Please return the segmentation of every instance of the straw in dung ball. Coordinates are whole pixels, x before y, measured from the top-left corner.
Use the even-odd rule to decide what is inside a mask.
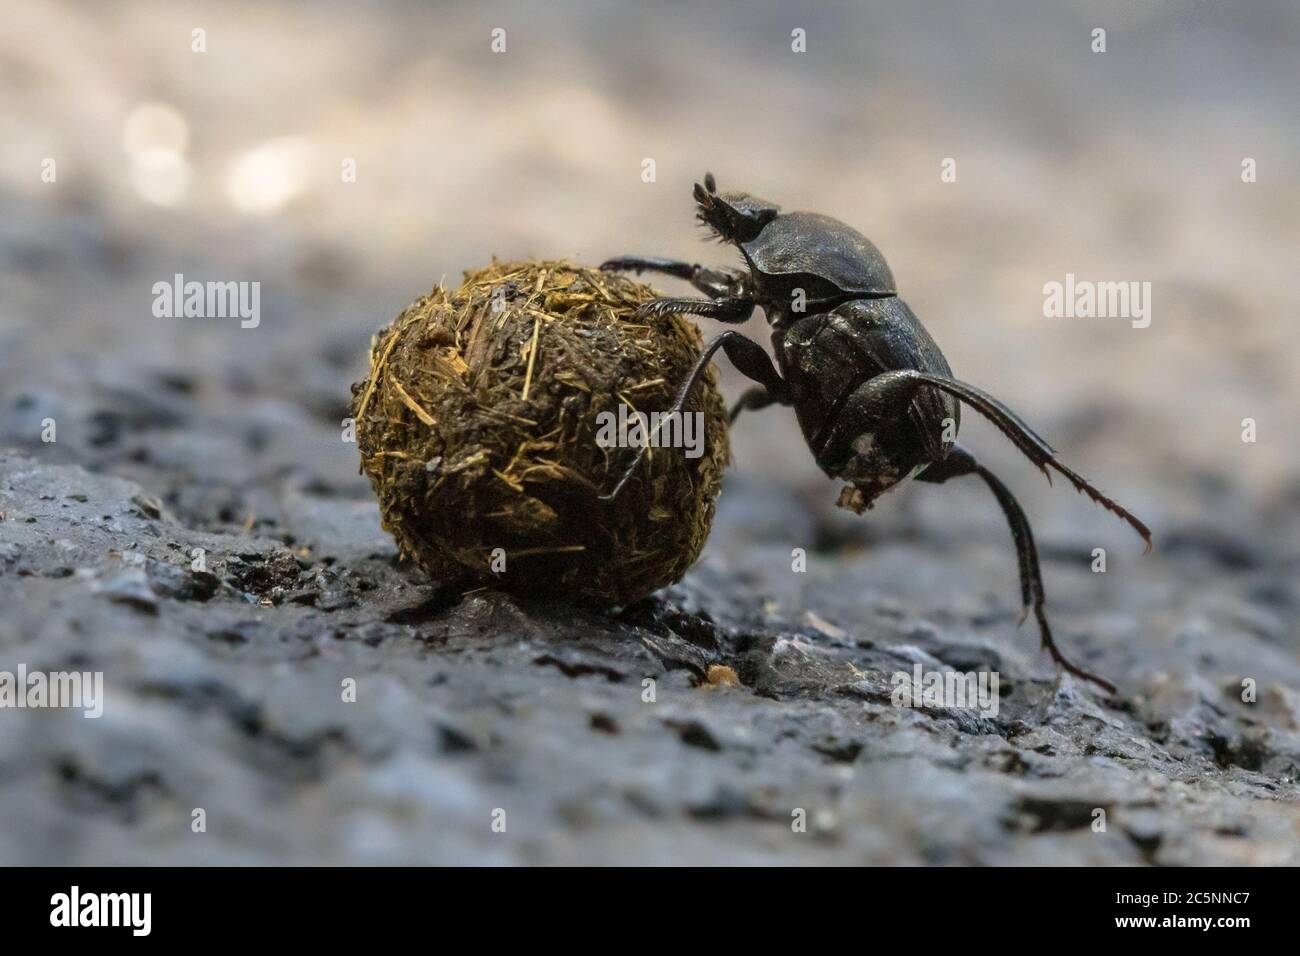
[[[725,410],[712,368],[697,387],[685,411],[704,414],[703,454],[692,458],[681,448],[655,447],[616,500],[603,503],[598,496],[611,490],[637,450],[598,442],[602,412],[618,413],[620,402],[639,412],[666,411],[700,353],[700,332],[682,317],[637,320],[635,308],[656,295],[649,287],[624,277],[561,262],[499,263],[469,273],[454,293],[439,287],[410,306],[373,342],[368,379],[354,386],[353,411],[363,468],[379,498],[383,523],[403,551],[438,582],[468,586],[490,585],[599,604],[627,604],[679,579],[703,548],[714,514],[714,503],[729,456]]]

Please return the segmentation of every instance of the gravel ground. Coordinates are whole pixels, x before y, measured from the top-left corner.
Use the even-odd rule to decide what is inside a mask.
[[[1045,542],[1059,639],[1096,671],[1119,678],[1120,697],[1107,702],[1039,658],[1031,626],[1017,630],[1010,550],[1002,537],[901,518],[865,539],[847,514],[740,478],[728,485],[708,553],[679,586],[616,615],[524,602],[494,592],[444,593],[398,559],[371,502],[299,476],[259,485],[288,468],[233,437],[225,460],[248,469],[246,480],[197,488],[174,450],[151,485],[17,452],[0,456],[0,645],[4,660],[44,671],[104,671],[104,716],[91,720],[74,711],[7,710],[0,752],[0,860],[23,863],[473,862],[1296,863],[1300,701],[1295,639],[1297,558],[1225,533],[1163,528],[1165,547],[1144,559],[1137,545],[1099,576],[1068,542]],[[190,397],[126,391],[91,396],[72,421],[108,422],[133,413],[145,444],[96,436],[86,459],[132,458],[147,474],[158,448],[185,444],[207,418]],[[999,672],[998,713],[894,707],[891,675],[923,669]],[[791,541],[809,542],[808,571],[792,573]],[[732,668],[740,686],[709,682],[714,664]],[[1256,702],[1242,702],[1242,678],[1258,682]],[[206,810],[206,833],[191,833],[192,811]]]
[[[317,4],[61,4],[24,0],[0,43],[0,515],[0,671],[103,671],[103,717],[64,710],[0,710],[0,863],[701,863],[1300,864],[1300,426],[1297,132],[1293,111],[1300,15],[1285,3],[1230,12],[1176,3],[1079,11],[1008,1],[990,13],[759,4],[738,24],[710,4],[662,18],[631,7],[599,21],[566,4],[494,8],[515,52],[493,58],[486,13],[373,2],[363,18]],[[1120,686],[1113,700],[1054,670],[1020,616],[1013,553],[997,506],[977,481],[901,488],[861,519],[837,508],[784,408],[743,416],[710,544],[685,580],[637,606],[601,614],[489,592],[448,593],[399,561],[339,426],[373,332],[442,276],[501,257],[656,253],[723,260],[690,226],[689,184],[711,164],[722,183],[837,214],[872,234],[959,375],[998,394],[1156,532],[1152,555],[1118,522],[1015,458],[996,431],[972,421],[961,435],[1021,496],[1040,540],[1052,622],[1065,650]],[[120,141],[125,120],[142,101],[164,101],[189,122],[189,193],[161,206],[139,191]],[[1042,318],[1042,286],[1067,274],[1154,283],[1153,324]],[[262,282],[261,324],[154,317],[151,287],[175,275]],[[998,672],[998,712],[894,706],[893,674],[921,669]],[[239,160],[275,142],[270,180],[299,190],[278,206]],[[1093,15],[1109,26],[1109,60],[1086,51]],[[808,60],[779,60],[801,22],[809,27]],[[315,149],[301,182],[282,136]],[[335,183],[340,155],[360,157],[354,191]],[[209,29],[208,60],[188,52],[193,24]],[[958,184],[939,183],[939,159],[956,155]],[[38,181],[42,156],[59,158],[58,183]],[[1241,183],[1242,156],[1258,158],[1260,181]],[[645,155],[658,157],[659,181],[641,181]],[[719,138],[719,115],[750,123]],[[1257,442],[1240,440],[1244,417],[1258,422]]]

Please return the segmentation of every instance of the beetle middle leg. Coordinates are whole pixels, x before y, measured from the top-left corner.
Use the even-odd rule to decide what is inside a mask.
[[[729,414],[729,422],[733,424],[742,410],[759,410],[775,404],[790,405],[790,400],[784,388],[778,392],[765,385],[759,385],[747,389],[733,405]]]
[[[930,465],[916,477],[918,481],[940,484],[952,478],[973,474],[981,478],[996,498],[1006,518],[1017,554],[1023,607],[1022,622],[1031,609],[1038,623],[1042,645],[1057,664],[1074,675],[1094,683],[1113,694],[1117,689],[1110,682],[1072,663],[1056,645],[1044,610],[1045,596],[1037,550],[1030,524],[1021,506],[1006,485],[962,447],[953,446],[944,460]]]
[[[738,371],[763,386],[772,397],[771,402],[788,403],[786,385],[768,354],[760,344],[731,329],[721,333],[710,341],[680,387],[670,410],[670,414],[683,412],[693,389],[717,351],[722,348]],[[611,492],[599,497],[607,501],[615,499],[646,455],[649,447],[647,443],[641,447]],[[748,392],[731,414],[733,419],[741,404],[748,400]]]

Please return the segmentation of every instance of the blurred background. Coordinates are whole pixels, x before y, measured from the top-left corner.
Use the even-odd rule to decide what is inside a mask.
[[[1096,668],[1159,697],[1168,670],[1185,676],[1149,724],[1182,720],[1193,752],[1228,674],[1266,673],[1295,686],[1300,554],[1300,288],[1295,271],[1300,237],[1300,6],[1288,0],[1226,5],[1195,0],[883,2],[498,3],[8,0],[0,33],[0,448],[135,481],[192,532],[302,539],[306,499],[316,539],[374,557],[377,509],[340,430],[352,383],[364,374],[370,336],[431,286],[496,257],[602,259],[631,252],[731,264],[694,224],[690,185],[712,169],[721,185],[841,218],[872,238],[959,376],[999,396],[1045,435],[1069,462],[1142,517],[1157,534],[1152,558],[1123,525],[1058,483],[1053,489],[989,427],[968,414],[961,439],[1005,478],[1027,507],[1046,557],[1048,590],[1071,647],[1095,640],[1106,655]],[[819,474],[787,409],[744,416],[732,434],[736,460],[694,588],[752,571],[768,606],[793,621],[805,607],[840,628],[876,630],[943,648],[931,619],[1031,661],[1037,645],[1027,628],[1014,637],[1015,571],[1002,516],[978,481],[898,489],[862,519],[831,508],[839,487]],[[217,761],[156,702],[133,710],[122,697],[119,747],[92,745],[81,725],[30,722],[8,765],[45,773],[29,756],[43,746],[60,774],[6,797],[12,842],[31,861],[151,857],[128,829],[110,839],[61,809],[62,782],[152,773],[189,798],[173,771],[245,766],[242,737]],[[232,696],[261,694],[285,725],[338,722],[302,681],[263,685],[262,655],[296,653],[293,640],[242,643],[241,630],[163,641],[162,632],[233,614],[230,601],[187,611],[176,602],[150,626],[150,656],[131,645],[144,616],[126,609],[95,632],[119,687],[133,668],[227,674]],[[401,859],[445,844],[448,820],[427,808],[462,785],[419,737],[397,777],[342,777],[363,794],[408,778],[423,836],[399,820],[372,858],[350,845],[295,859]],[[65,624],[86,589],[53,567],[10,587],[0,633],[6,653],[81,654],[82,642]],[[245,820],[229,860],[268,859],[321,809],[311,791],[277,818],[256,798],[284,767],[279,755],[252,775],[212,770]],[[1151,283],[1151,326],[1140,330],[1124,318],[1045,318],[1044,284],[1079,280]],[[261,283],[261,321],[155,317],[153,285],[185,280]],[[550,750],[527,725],[499,732],[534,760],[518,777],[539,800],[606,770],[554,771],[575,749],[565,722]],[[964,783],[942,792],[905,764],[862,785],[891,788],[875,807],[926,806],[923,792],[969,795],[972,817],[997,809]],[[422,669],[444,665],[410,641],[389,641],[413,714],[430,704]],[[640,761],[670,795],[709,779],[670,734],[664,758]],[[327,641],[325,610],[278,609],[263,620],[292,613],[324,661],[368,652],[370,641]],[[1272,720],[1288,734],[1300,727],[1300,699],[1292,689],[1273,701]],[[786,574],[792,543],[816,551],[809,575]],[[79,563],[104,565],[108,545],[86,532]],[[1279,745],[1268,766],[1294,781],[1295,752]],[[1087,574],[1091,548],[1108,548],[1111,574]],[[1061,860],[1056,845],[1039,841],[1024,859]],[[909,845],[896,859],[950,859]],[[342,525],[363,511],[367,530],[349,538]],[[936,804],[935,817],[961,827],[966,817]],[[416,726],[393,706],[394,735]],[[45,420],[58,422],[57,443],[41,442]],[[723,362],[729,398],[744,386]],[[131,723],[158,712],[150,737]],[[1258,440],[1243,443],[1243,419],[1254,420]],[[403,630],[380,622],[354,638]],[[802,763],[782,779],[812,780]],[[979,837],[1001,848],[1000,828]]]
[[[492,258],[571,256],[588,263],[630,251],[727,263],[729,252],[704,244],[691,216],[690,185],[710,168],[725,188],[745,188],[789,207],[826,211],[860,228],[886,253],[903,294],[945,350],[957,374],[1001,396],[1063,449],[1068,459],[1158,527],[1179,517],[1177,486],[1209,480],[1247,487],[1256,502],[1295,504],[1300,340],[1294,272],[1300,216],[1300,129],[1294,115],[1300,11],[1288,1],[1235,6],[1199,2],[791,3],[592,4],[339,2],[17,2],[0,37],[0,281],[0,385],[5,439],[26,445],[61,404],[60,391],[90,382],[147,400],[160,389],[202,395],[205,432],[149,435],[158,456],[173,442],[212,442],[199,482],[240,464],[219,451],[260,421],[259,441],[282,446],[277,462],[359,490],[351,449],[333,441],[349,383],[362,375],[367,337],[430,285]],[[262,282],[262,325],[242,330],[235,321],[154,318],[152,284],[178,273],[189,279]],[[1043,285],[1069,272],[1081,279],[1152,282],[1153,322],[1143,330],[1121,319],[1043,318]],[[777,410],[736,429],[737,466],[758,479],[828,486],[802,454],[792,416]],[[1025,491],[1044,525],[1098,517],[1031,481]],[[965,441],[1008,470],[1021,467],[993,431],[969,420]],[[1257,419],[1259,442],[1241,443],[1244,417]],[[1258,182],[1242,183],[1242,159],[1256,160]],[[1106,53],[1092,52],[1094,27],[1106,29]],[[807,52],[792,52],[792,30],[806,30]],[[943,159],[955,159],[956,182],[940,181]],[[56,182],[43,181],[44,160],[55,160]],[[654,159],[655,181],[643,181],[643,160]],[[496,28],[504,31],[505,52],[491,50]],[[129,452],[110,463],[129,471]]]

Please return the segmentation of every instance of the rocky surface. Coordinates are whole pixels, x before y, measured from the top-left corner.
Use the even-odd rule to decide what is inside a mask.
[[[866,547],[846,541],[836,513],[803,514],[742,480],[732,482],[707,556],[679,587],[615,615],[524,602],[489,591],[447,595],[398,561],[369,500],[293,488],[248,529],[174,513],[187,507],[177,485],[159,499],[132,481],[8,452],[0,461],[0,661],[43,670],[104,671],[104,716],[33,710],[0,712],[0,859],[17,863],[476,862],[1295,863],[1300,754],[1295,567],[1271,568],[1254,554],[1195,548],[1205,579],[1235,574],[1237,597],[1186,608],[1192,561],[1157,556],[1141,562],[1132,616],[1103,598],[1084,562],[1057,555],[1053,600],[1064,641],[1100,672],[1120,677],[1121,697],[1108,703],[1035,656],[1031,629],[1018,630],[1003,542],[958,536],[931,546],[903,527]],[[999,714],[894,707],[889,678],[919,662],[926,670],[998,670],[1002,682]],[[806,574],[791,572],[790,541],[813,542]],[[709,682],[713,664],[733,668],[740,685]],[[1258,681],[1257,702],[1241,702],[1241,677]],[[191,832],[192,810],[206,811],[207,832]],[[1106,811],[1106,831],[1093,830],[1096,808]],[[496,811],[505,810],[505,833],[492,829]]]
[[[581,4],[495,4],[511,52],[494,56],[478,9],[373,3],[365,17],[328,5],[254,3],[78,5],[21,0],[0,45],[0,669],[103,671],[104,713],[0,709],[0,863],[1300,863],[1300,376],[1294,102],[1300,17],[1293,4],[1107,6],[1110,53],[1088,52],[1093,13],[1016,0],[983,7],[900,4],[696,6],[672,16],[630,3],[593,18]],[[1042,550],[1050,614],[1062,647],[1121,688],[1113,701],[1053,670],[1019,616],[1013,554],[1000,513],[978,481],[900,488],[861,519],[832,507],[839,489],[819,476],[784,408],[742,417],[712,539],[681,584],[616,614],[529,603],[488,591],[449,595],[398,561],[340,425],[372,333],[440,277],[502,257],[661,254],[728,262],[690,226],[689,184],[711,166],[721,183],[841,217],[870,233],[959,375],[996,393],[1156,531],[1152,555],[1116,521],[1017,459],[994,429],[970,420],[961,436],[1024,501]],[[1155,320],[1144,330],[1122,320],[1044,319],[1041,288],[1065,276],[1153,282]],[[261,324],[154,316],[152,285],[174,277],[261,282]],[[997,671],[999,713],[894,707],[890,680],[920,663],[925,670]],[[161,195],[122,149],[139,104],[160,99],[185,128],[182,190]],[[793,26],[808,28],[808,54],[789,60]],[[339,184],[340,156],[357,159],[357,182]],[[208,29],[209,53],[190,52],[194,25]],[[1258,159],[1259,182],[1242,183],[1242,156]],[[43,157],[58,159],[58,182],[40,180]],[[937,176],[948,156],[959,163],[956,184]]]

